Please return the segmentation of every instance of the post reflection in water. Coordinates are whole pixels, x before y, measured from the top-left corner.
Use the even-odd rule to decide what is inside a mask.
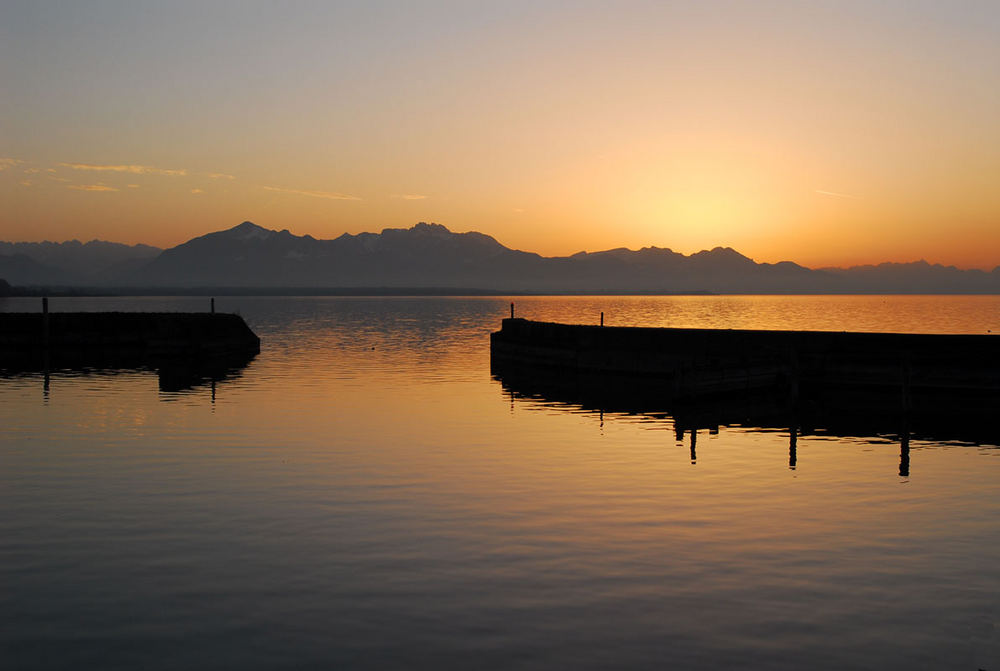
[[[789,433],[789,470],[795,470],[797,461],[797,439],[798,435],[797,431],[797,427],[795,423],[793,423],[790,428]]]
[[[239,378],[254,359],[256,354],[241,354],[204,360],[188,359],[162,359],[142,364],[136,361],[121,362],[119,366],[106,361],[92,366],[66,366],[55,368],[51,367],[49,356],[45,356],[41,370],[36,372],[31,366],[21,366],[16,370],[0,369],[0,377],[41,373],[43,404],[50,401],[53,375],[76,377],[92,375],[107,376],[127,372],[156,372],[159,391],[165,393],[187,393],[195,391],[207,383],[210,390],[210,403],[214,407],[217,396],[217,384],[224,384]]]
[[[978,445],[1000,445],[1000,436],[994,418],[997,398],[967,398],[957,399],[917,397],[910,390],[900,399],[899,394],[837,389],[811,389],[808,394],[787,394],[787,390],[780,390],[701,398],[674,399],[654,382],[574,373],[504,368],[494,364],[493,375],[511,397],[598,413],[603,425],[605,412],[644,416],[657,421],[672,422],[677,443],[689,442],[690,463],[697,464],[697,431],[706,429],[710,435],[718,435],[720,426],[772,433],[776,428],[788,431],[788,469],[795,471],[798,465],[798,445],[800,436],[855,438],[882,446],[890,435],[900,446],[898,475],[904,479],[910,476],[910,438],[943,442],[957,442]]]
[[[905,427],[901,434],[899,474],[902,477],[909,477],[910,473],[910,442],[908,430]]]

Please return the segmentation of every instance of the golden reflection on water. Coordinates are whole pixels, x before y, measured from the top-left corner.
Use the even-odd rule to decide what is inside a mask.
[[[509,650],[535,656],[543,666],[607,667],[601,650],[635,668],[666,660],[690,668],[820,668],[946,666],[995,662],[1000,538],[1000,449],[917,437],[909,442],[908,475],[900,476],[901,445],[891,416],[884,434],[848,436],[797,430],[792,459],[789,427],[722,426],[697,429],[695,451],[671,415],[630,414],[516,393],[489,374],[488,336],[508,309],[508,299],[243,299],[242,312],[263,338],[261,356],[226,378],[164,393],[152,372],[78,375],[53,370],[45,404],[41,376],[0,379],[0,419],[5,427],[0,502],[11,513],[0,532],[18,551],[7,569],[21,575],[14,611],[94,635],[86,610],[44,608],[42,580],[61,582],[77,571],[111,594],[118,583],[165,604],[179,591],[191,596],[170,616],[141,611],[140,620],[175,632],[183,621],[198,622],[205,644],[229,640],[227,622],[242,621],[248,633],[286,662],[352,661],[338,656],[350,648],[386,665],[385,636],[396,635],[404,657],[415,661],[431,642],[448,658],[469,647],[486,659]],[[883,297],[826,297],[809,307],[806,298],[588,298],[514,298],[523,316],[579,322],[596,308],[637,325],[709,318],[739,327],[777,324],[796,329],[803,310],[834,328],[849,318],[830,306],[870,319]],[[946,301],[907,296],[900,314],[873,330],[905,330],[922,299],[922,323],[936,323]],[[987,327],[1000,302],[976,297],[965,302],[964,329]],[[127,618],[107,612],[111,636],[128,640]],[[77,568],[53,568],[56,553]]]

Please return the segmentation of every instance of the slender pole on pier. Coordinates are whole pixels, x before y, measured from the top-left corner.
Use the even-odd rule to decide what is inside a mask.
[[[510,318],[513,319],[514,317],[514,304],[512,301],[510,304]]]
[[[211,314],[215,314],[215,299],[216,298],[212,297],[210,303],[210,308]]]
[[[601,311],[600,316],[600,326],[604,327],[604,313],[605,312]]]

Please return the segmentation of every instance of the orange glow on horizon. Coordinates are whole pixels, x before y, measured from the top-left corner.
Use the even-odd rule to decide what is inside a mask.
[[[1000,43],[993,32],[1000,10],[985,8],[983,17],[951,7],[743,6],[676,6],[658,3],[617,8],[551,6],[543,2],[494,13],[483,8],[450,14],[401,6],[394,18],[367,7],[349,11],[359,22],[341,20],[342,7],[319,7],[290,16],[264,12],[234,33],[228,13],[208,9],[197,23],[173,8],[88,13],[75,7],[51,17],[44,8],[10,10],[10,121],[0,145],[0,239],[14,241],[97,239],[168,247],[246,221],[322,239],[433,220],[455,231],[481,231],[510,247],[552,256],[614,248],[667,247],[686,254],[726,245],[760,262],[792,261],[811,267],[918,261],[990,270],[1000,264],[1000,95]],[[121,63],[108,47],[120,38],[135,46],[133,58]]]

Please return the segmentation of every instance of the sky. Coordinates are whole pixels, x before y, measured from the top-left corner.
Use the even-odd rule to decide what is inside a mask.
[[[101,239],[166,247],[246,221],[321,238],[436,221],[455,231],[481,230],[510,247],[551,255],[653,245],[686,253],[728,245],[760,262],[791,260],[812,267],[915,260],[990,269],[1000,264],[1000,2],[883,1],[879,2],[586,2],[377,2],[0,1],[0,239],[14,241]]]

